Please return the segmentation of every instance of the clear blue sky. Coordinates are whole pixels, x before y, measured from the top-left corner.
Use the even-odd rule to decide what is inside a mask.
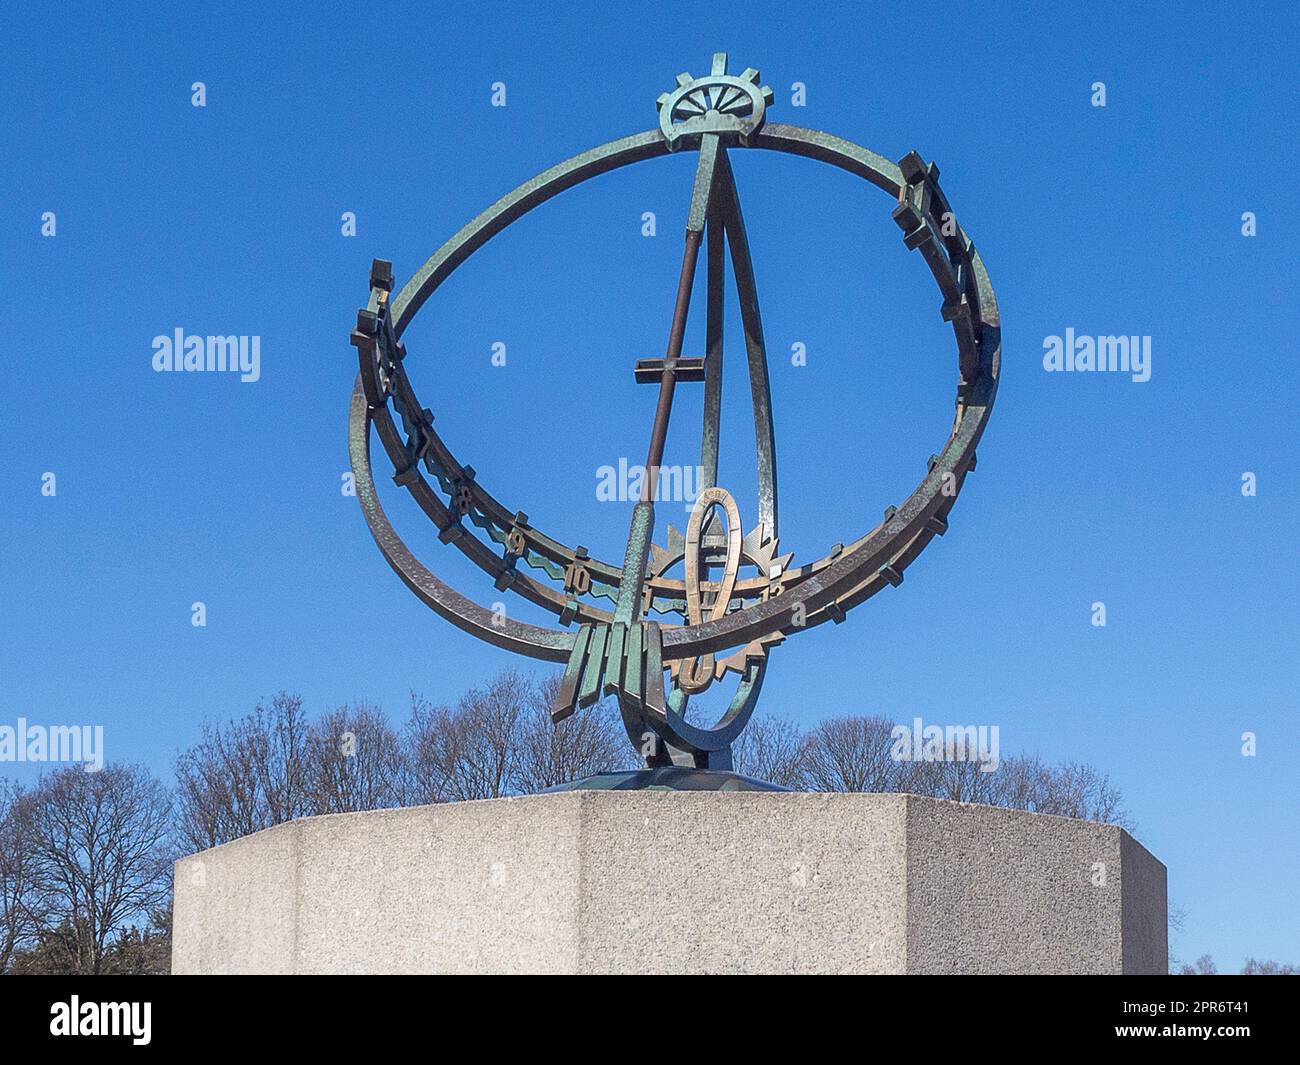
[[[340,484],[355,353],[346,343],[373,256],[391,259],[401,283],[461,224],[519,182],[580,150],[655,125],[655,97],[722,48],[776,90],[771,119],[832,131],[896,160],[913,147],[941,164],[944,188],[987,263],[1003,311],[1003,382],[997,410],[951,524],[895,590],[779,649],[759,713],[861,713],[1000,726],[1003,750],[1094,763],[1122,789],[1144,843],[1169,866],[1171,901],[1189,914],[1174,951],[1236,967],[1248,953],[1300,963],[1300,738],[1295,339],[1296,6],[1278,3],[1237,15],[1209,3],[1156,12],[1136,5],[856,4],[813,15],[787,5],[656,5],[641,12],[506,5],[327,5],[300,16],[270,5],[6,6],[0,241],[8,331],[0,488],[0,721],[103,723],[110,760],[142,760],[163,774],[204,722],[240,713],[281,688],[300,691],[313,713],[364,696],[403,719],[410,689],[442,700],[518,661],[439,622],[389,572]],[[633,359],[663,353],[694,159],[670,158],[613,174],[554,200],[477,254],[426,307],[407,336],[415,385],[446,438],[496,495],[560,538],[619,562],[628,511],[594,499],[596,467],[642,456],[655,395],[631,382]],[[862,533],[912,488],[949,429],[955,351],[929,271],[903,245],[879,190],[810,161],[739,151],[732,153],[751,237],[772,365],[785,548],[804,561]],[[261,336],[261,381],[151,372],[152,338],[175,330]],[[1043,337],[1065,332],[1151,336],[1152,380],[1043,372]],[[735,314],[730,317],[722,476],[753,520],[753,456]],[[389,513],[428,564],[486,604],[499,595],[389,489]],[[696,461],[699,387],[682,388],[666,462]],[[659,236],[641,236],[642,212],[657,212]],[[1241,236],[1242,212],[1257,212],[1258,237]],[[1258,756],[1241,757],[1242,732],[1258,734]],[[207,604],[207,628],[190,626],[193,601]],[[340,235],[342,212],[357,213],[357,237]],[[507,367],[489,365],[493,342],[507,344]],[[1093,82],[1106,82],[1107,107],[1090,106]],[[1258,496],[1242,497],[1242,472],[1258,475]],[[1090,624],[1092,602],[1106,602],[1108,626]],[[206,83],[207,107],[191,107],[192,82]],[[40,495],[43,472],[57,473],[57,497]],[[57,237],[40,234],[44,211],[57,213]],[[807,345],[808,366],[790,365],[792,343]],[[507,84],[507,107],[489,106],[496,81]],[[795,81],[806,83],[806,107],[790,106]]]

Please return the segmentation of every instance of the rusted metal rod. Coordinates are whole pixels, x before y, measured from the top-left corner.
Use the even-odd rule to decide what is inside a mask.
[[[659,469],[663,454],[676,381],[676,361],[680,357],[702,235],[701,230],[687,229],[685,249],[664,365],[660,381],[660,389],[645,466],[646,472],[642,486],[641,501],[654,502]]]

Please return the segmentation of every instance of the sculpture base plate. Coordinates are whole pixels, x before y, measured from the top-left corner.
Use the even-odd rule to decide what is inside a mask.
[[[176,863],[172,970],[177,973],[1153,973],[1167,971],[1165,867],[1120,828],[1077,820],[905,795],[599,789],[308,818],[262,831]]]
[[[789,790],[778,785],[731,772],[670,765],[598,774],[582,780],[546,789],[541,793],[548,794],[585,790],[604,791],[707,791],[784,792]]]

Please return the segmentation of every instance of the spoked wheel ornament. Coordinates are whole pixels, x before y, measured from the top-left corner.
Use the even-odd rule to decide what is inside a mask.
[[[370,529],[390,566],[422,601],[450,622],[493,644],[534,658],[567,663],[552,716],[558,721],[606,696],[616,696],[628,735],[651,767],[680,766],[730,771],[732,744],[752,715],[773,648],[794,632],[834,620],[888,585],[900,585],[905,570],[935,535],[942,535],[993,406],[1000,365],[1000,326],[995,298],[982,262],[938,185],[939,169],[912,151],[896,164],[840,137],[765,120],[773,95],[753,68],[733,77],[721,52],[706,77],[678,76],[676,89],[659,97],[659,127],[594,148],[545,171],[502,198],[452,236],[395,295],[391,263],[375,260],[368,299],[351,337],[361,365],[351,404],[349,443],[357,494]],[[470,254],[527,212],[582,181],[621,167],[685,149],[698,152],[682,265],[664,357],[637,361],[635,379],[658,387],[640,501],[635,504],[622,566],[591,557],[584,547],[568,547],[532,526],[525,512],[501,504],[435,432],[433,412],[420,404],[408,375],[402,335],[421,306]],[[942,316],[954,329],[958,359],[955,416],[949,438],[911,494],[857,540],[836,544],[819,560],[796,566],[778,547],[777,471],[769,378],[754,273],[728,151],[737,148],[785,152],[827,163],[864,178],[895,199],[893,216],[908,248],[919,251],[940,286]],[[432,521],[443,543],[453,545],[491,576],[497,590],[509,590],[556,614],[560,627],[543,627],[505,618],[454,591],[414,556],[389,523],[377,497],[370,461],[371,425],[403,485]],[[724,259],[731,257],[748,361],[757,454],[758,510],[755,523],[745,528],[733,496],[717,483],[723,347]],[[704,390],[700,491],[685,534],[669,526],[661,542],[655,542],[655,491],[677,382],[701,382]],[[684,357],[682,345],[701,246],[707,267],[706,352]],[[688,699],[735,673],[735,692],[720,720],[708,728],[687,720]]]

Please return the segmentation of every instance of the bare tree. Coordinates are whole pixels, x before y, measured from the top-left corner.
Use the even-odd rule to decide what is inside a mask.
[[[835,717],[823,720],[798,740],[798,729],[786,719],[769,716],[752,723],[733,748],[738,771],[790,787],[833,792],[901,792],[1103,822],[1134,830],[1119,793],[1106,776],[1087,764],[1069,762],[1051,767],[1036,757],[1004,758],[993,771],[976,758],[946,756],[935,758],[895,758],[895,723],[878,716]]]
[[[411,706],[410,715],[402,735],[404,747],[404,777],[402,787],[404,805],[423,805],[447,801],[442,786],[443,766],[447,757],[447,750],[455,742],[442,734],[453,729],[454,712],[448,706],[432,704],[421,695],[411,691],[410,698]]]
[[[1242,970],[1242,975],[1300,975],[1300,967],[1274,961],[1260,961],[1250,956]]]
[[[408,758],[411,774],[410,801],[423,802],[460,801],[499,797],[511,793],[520,722],[533,695],[531,682],[517,671],[500,673],[484,687],[468,690],[453,709],[431,705],[413,693],[411,719],[408,728]]]
[[[311,814],[325,814],[369,810],[401,805],[403,799],[405,755],[400,737],[390,726],[379,708],[362,702],[330,712],[311,728],[305,754],[304,782]]]
[[[809,790],[833,792],[892,792],[900,790],[901,775],[900,764],[891,757],[893,722],[881,717],[858,717],[831,717],[822,721],[804,738],[803,757]]]
[[[280,824],[309,813],[304,774],[305,750],[309,735],[309,727],[302,709],[301,697],[282,692],[273,698],[270,708],[258,705],[251,720],[251,727],[243,733],[255,753],[252,763],[266,816],[270,824]]]
[[[172,924],[172,909],[170,903],[166,908],[151,911],[148,923],[123,930],[111,945],[105,960],[104,972],[113,975],[167,975],[171,972]]]
[[[1249,957],[1241,970],[1240,975],[1300,975],[1300,966],[1281,963],[1272,960],[1264,961]],[[1175,971],[1171,970],[1174,974],[1186,976],[1201,975],[1219,975],[1218,970],[1213,958],[1207,954],[1199,957],[1194,965],[1184,964]]]
[[[124,930],[149,917],[150,912],[165,905],[171,883],[171,863],[175,853],[171,839],[171,803],[165,788],[142,767],[110,766],[92,774],[79,767],[68,767],[43,778],[31,797],[33,851],[41,886],[48,893],[54,918],[62,923],[51,943],[65,955],[66,973],[101,974],[110,945]]]
[[[753,720],[733,744],[732,750],[735,769],[738,773],[799,791],[807,786],[808,771],[804,736],[798,726],[788,718],[770,714]]]
[[[1005,759],[998,771],[998,789],[992,804],[1044,814],[1051,814],[1118,825],[1133,832],[1134,824],[1124,808],[1120,794],[1110,783],[1108,777],[1087,764],[1069,762],[1054,766],[1045,765],[1036,755]]]
[[[119,930],[105,949],[100,971],[101,975],[167,975],[171,968],[171,911],[170,906],[150,912],[147,923],[141,922]],[[43,928],[29,947],[17,953],[9,971],[16,975],[74,975],[78,973],[75,961],[78,938],[84,938],[84,922],[75,923],[65,918],[58,923]]]
[[[34,947],[40,930],[46,925],[49,908],[48,896],[39,878],[34,846],[31,796],[16,784],[0,781],[0,973],[8,972],[16,954]]]
[[[632,767],[634,753],[629,744],[617,710],[611,700],[578,711],[559,723],[552,723],[549,710],[560,681],[552,676],[535,687],[519,721],[512,777],[512,789],[525,795],[601,773]]]
[[[202,740],[181,754],[176,765],[179,836],[192,851],[202,850],[311,813],[304,773],[309,730],[299,697],[281,693],[267,706],[259,703],[252,714],[216,727],[205,727]]]
[[[1179,974],[1182,963],[1174,954],[1174,945],[1185,930],[1187,917],[1187,911],[1181,906],[1172,901],[1167,901],[1167,920],[1168,970],[1170,974]]]
[[[253,798],[255,788],[248,777],[235,778],[235,766],[226,755],[226,738],[223,732],[205,726],[202,740],[179,755],[175,766],[178,835],[190,852],[197,852],[240,837],[242,828],[255,825],[257,821]]]
[[[1004,805],[998,775],[1001,769],[990,771],[978,760],[941,759],[932,761],[914,760],[899,763],[898,790],[920,795],[960,802],[993,805]]]

